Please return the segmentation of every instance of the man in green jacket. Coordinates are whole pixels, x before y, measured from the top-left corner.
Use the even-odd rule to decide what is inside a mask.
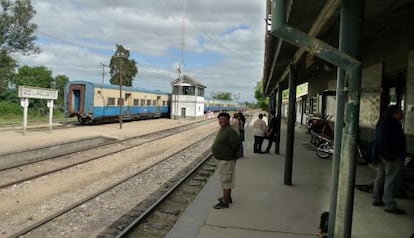
[[[220,127],[220,129],[216,137],[212,147],[212,152],[214,156],[218,161],[218,166],[217,166],[220,179],[223,191],[223,197],[219,198],[219,202],[213,207],[216,209],[228,208],[230,203],[232,203],[231,193],[231,189],[235,187],[235,169],[236,161],[240,156],[240,138],[234,129],[230,125],[230,114],[223,112],[218,115],[218,119]]]

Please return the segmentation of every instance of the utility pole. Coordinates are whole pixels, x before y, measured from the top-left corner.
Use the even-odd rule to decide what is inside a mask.
[[[104,83],[105,71],[105,67],[107,67],[109,66],[103,63],[99,63],[100,66],[102,66],[102,86]]]
[[[178,86],[177,90],[176,101],[176,106],[175,119],[177,119],[178,113],[178,112],[180,109],[179,98],[181,93],[182,93],[181,81],[181,77],[182,75],[184,79],[184,74],[182,74],[183,68],[184,55],[185,37],[185,14],[186,8],[185,1],[187,0],[182,0],[182,7],[183,13],[182,22],[181,41],[180,63],[177,69],[178,73],[177,87]],[[180,116],[182,116],[181,113],[180,111]]]
[[[119,124],[121,130],[122,128],[122,108],[123,104],[122,89],[122,57],[120,61],[119,74],[119,90],[120,94],[119,101]]]

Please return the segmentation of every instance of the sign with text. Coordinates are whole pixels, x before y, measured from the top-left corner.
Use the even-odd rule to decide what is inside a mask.
[[[58,97],[58,90],[54,89],[44,88],[33,87],[27,86],[19,86],[18,95],[21,98],[26,98],[45,99],[51,99],[56,100]]]

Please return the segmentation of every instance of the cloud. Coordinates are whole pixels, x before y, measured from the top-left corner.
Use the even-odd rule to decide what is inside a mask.
[[[39,27],[36,33],[42,51],[39,55],[17,56],[20,65],[26,64],[33,66],[43,65],[51,69],[55,75],[64,73],[72,80],[86,80],[100,83],[102,79],[102,68],[99,63],[108,64],[116,42],[131,50],[131,55],[138,63],[139,73],[134,82],[135,86],[166,91],[171,91],[170,81],[178,76],[176,69],[181,59],[182,34],[184,31],[184,73],[193,76],[207,86],[207,94],[219,91],[229,91],[233,94],[240,94],[241,101],[254,101],[254,87],[261,78],[264,42],[264,24],[265,2],[244,0],[206,0],[185,2],[184,29],[182,24],[183,20],[182,0],[157,1],[149,0],[132,1],[128,0],[111,1],[107,0],[83,0],[61,1],[37,0],[32,2],[37,13],[33,20]],[[107,83],[110,75],[105,74]]]

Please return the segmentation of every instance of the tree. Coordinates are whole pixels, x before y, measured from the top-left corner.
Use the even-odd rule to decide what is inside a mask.
[[[54,81],[52,87],[52,88],[57,89],[58,89],[58,98],[56,103],[59,108],[63,108],[64,104],[64,88],[66,83],[69,82],[69,78],[65,75],[57,75],[54,79]]]
[[[111,77],[110,83],[114,85],[119,85],[120,83],[119,81],[122,77],[122,85],[128,86],[132,86],[132,82],[134,77],[138,74],[138,70],[136,65],[136,61],[133,59],[129,59],[130,55],[130,51],[126,49],[121,45],[116,44],[117,48],[115,54],[111,57],[110,66],[109,64]]]
[[[39,53],[39,48],[35,44],[36,37],[34,33],[37,28],[36,24],[30,22],[36,12],[31,4],[31,0],[1,0],[0,19],[0,53],[7,54],[15,52],[24,53],[22,54]]]
[[[232,94],[229,92],[219,92],[212,95],[213,100],[214,99],[228,100],[232,100]]]
[[[35,67],[23,66],[18,69],[18,73],[17,73],[12,81],[16,88],[21,85],[28,86],[40,87],[45,88],[49,88],[53,86],[53,83],[54,79],[52,76],[52,71],[47,68],[43,66]]]
[[[263,90],[263,85],[262,81],[258,81],[256,86],[255,89],[255,97],[259,106],[262,110],[268,110],[269,106],[269,98],[264,95]]]
[[[0,53],[0,94],[4,93],[8,88],[11,79],[15,73],[15,70],[17,66],[17,62],[12,58],[8,55],[4,53]]]
[[[12,81],[14,85],[18,88],[18,86],[32,86],[36,87],[49,88],[54,86],[54,79],[52,76],[52,71],[47,68],[43,66],[37,67],[22,66],[18,70],[18,72],[15,76]],[[44,100],[36,99],[32,99],[30,102],[32,106],[36,108],[45,113],[47,110],[46,104]]]

